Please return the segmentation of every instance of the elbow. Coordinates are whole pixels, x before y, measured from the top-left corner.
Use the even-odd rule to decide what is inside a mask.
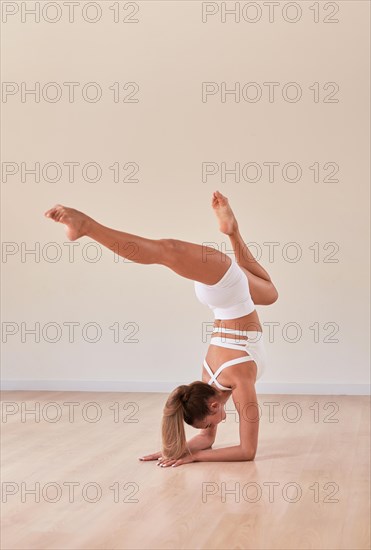
[[[243,460],[246,461],[254,461],[255,457],[255,453],[253,454],[247,455],[245,459]]]
[[[245,461],[254,461],[256,453],[256,450],[249,449],[247,450],[243,449],[242,452],[242,460]]]
[[[211,449],[213,444],[214,444],[215,440],[215,438],[208,438],[205,443],[206,446],[203,448],[207,449]]]

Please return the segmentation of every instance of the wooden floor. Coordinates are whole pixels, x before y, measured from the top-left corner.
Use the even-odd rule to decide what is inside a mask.
[[[369,396],[258,395],[261,412],[258,451],[254,462],[195,463],[175,468],[160,468],[153,462],[140,462],[137,457],[160,449],[160,431],[161,411],[168,394],[130,393],[40,392],[2,391],[2,506],[2,549],[249,549],[370,549],[370,419]],[[227,404],[227,421],[220,425],[215,447],[233,445],[238,442],[238,425],[231,399]],[[39,421],[25,409],[40,411]],[[191,437],[197,431],[187,425],[187,432]]]

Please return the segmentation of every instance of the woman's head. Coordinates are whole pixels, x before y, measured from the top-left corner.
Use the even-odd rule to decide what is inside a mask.
[[[205,428],[217,424],[225,418],[225,412],[221,403],[218,391],[206,383],[200,381],[196,381],[186,385],[178,386],[169,396],[164,407],[162,423],[162,443],[163,447],[162,452],[163,456],[167,458],[180,458],[186,451],[186,439],[184,426],[184,422],[196,428]]]

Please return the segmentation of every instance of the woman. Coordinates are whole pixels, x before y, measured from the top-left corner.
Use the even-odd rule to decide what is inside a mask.
[[[216,190],[212,198],[212,206],[218,218],[221,232],[229,236],[236,260],[213,248],[174,239],[162,239],[154,240],[114,230],[100,224],[82,212],[58,204],[46,212],[45,216],[66,225],[67,237],[73,241],[83,236],[91,238],[125,258],[138,263],[164,265],[180,275],[194,281],[196,295],[201,302],[211,308],[215,316],[214,331],[220,335],[212,337],[203,365],[202,380],[179,386],[170,395],[164,407],[162,426],[163,451],[142,457],[139,460],[157,460],[160,467],[175,466],[195,461],[235,461],[254,460],[257,448],[259,421],[259,416],[255,385],[265,368],[265,355],[262,329],[255,306],[273,304],[279,296],[268,274],[254,258],[241,237],[237,221],[226,197]],[[231,395],[239,416],[240,445],[212,450],[218,424],[227,417],[223,407]],[[200,434],[186,442],[184,422],[200,430]]]

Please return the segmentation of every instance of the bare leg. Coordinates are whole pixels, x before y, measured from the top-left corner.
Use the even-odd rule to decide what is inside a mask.
[[[137,263],[148,264],[160,264],[168,267],[183,277],[211,285],[219,281],[227,270],[231,262],[228,256],[213,248],[174,239],[150,239],[105,227],[80,211],[60,205],[56,206],[45,212],[45,216],[50,218],[57,222],[65,224],[67,237],[71,240],[76,240],[83,236],[89,237],[123,257]]]
[[[223,196],[219,191],[213,192],[212,206],[219,220],[221,232],[229,236],[235,255],[237,262],[245,272],[248,277],[251,295],[255,304],[267,305],[275,302],[278,297],[278,293],[267,272],[257,261],[250,252],[239,231],[237,220],[229,204],[227,197]]]

